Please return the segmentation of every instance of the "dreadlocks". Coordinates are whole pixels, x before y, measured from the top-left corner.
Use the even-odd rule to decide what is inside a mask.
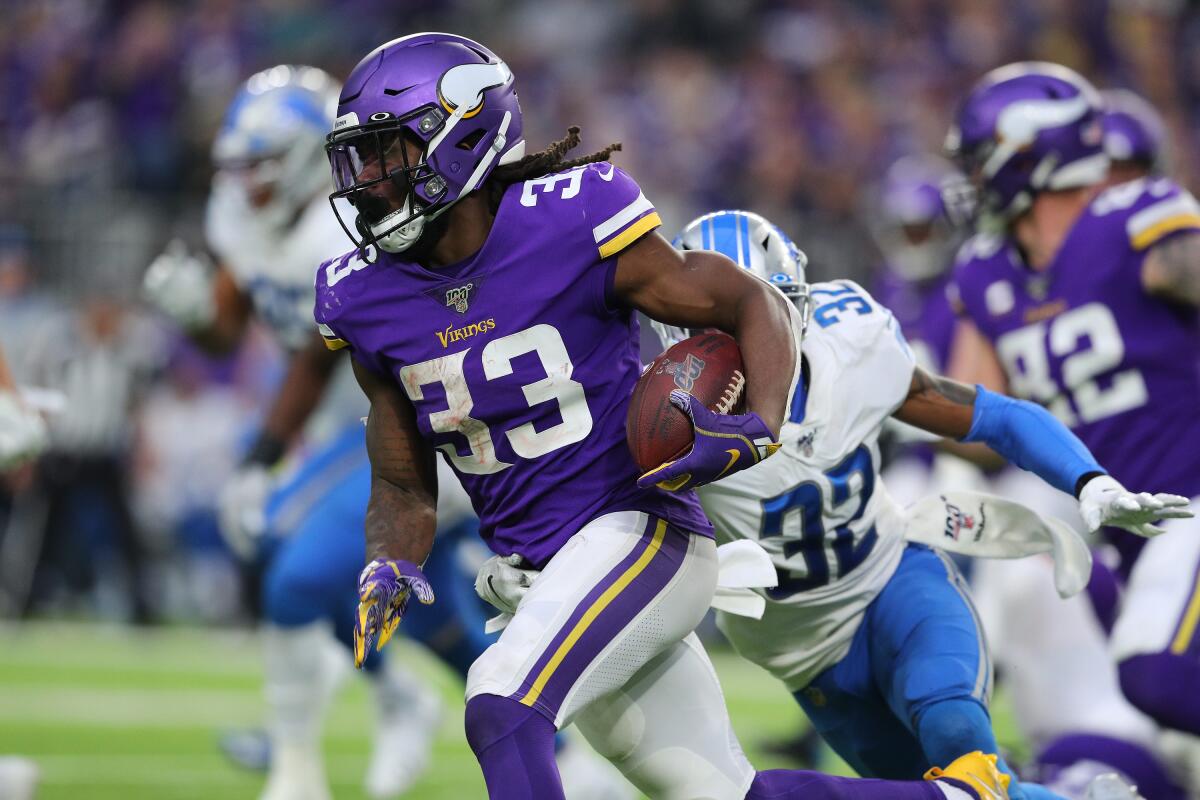
[[[580,144],[580,127],[570,126],[565,137],[552,143],[546,149],[525,156],[517,162],[495,168],[488,181],[489,202],[495,212],[506,189],[513,184],[591,163],[606,161],[612,153],[623,149],[619,141],[589,155],[565,161],[563,156]]]

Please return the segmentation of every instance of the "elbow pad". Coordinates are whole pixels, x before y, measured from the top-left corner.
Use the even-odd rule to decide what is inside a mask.
[[[1091,474],[1107,474],[1084,444],[1061,422],[1044,408],[1033,403],[1000,395],[977,385],[972,426],[962,441],[983,443],[1012,463],[1035,474],[1059,490],[1073,495],[1081,478]]]

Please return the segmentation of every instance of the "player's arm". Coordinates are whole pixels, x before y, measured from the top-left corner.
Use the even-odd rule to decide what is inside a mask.
[[[356,618],[354,647],[356,665],[361,667],[374,641],[378,650],[386,643],[400,622],[411,593],[423,603],[433,603],[433,591],[420,569],[432,547],[436,525],[437,476],[433,450],[424,442],[417,429],[414,409],[398,386],[354,362],[354,374],[370,402],[366,434],[367,450],[371,466],[371,491],[365,523],[366,550],[369,561],[358,578],[359,604]]]
[[[688,328],[716,328],[732,335],[738,343],[746,372],[746,408],[758,415],[776,437],[786,416],[786,406],[796,366],[796,344],[790,325],[790,309],[787,299],[723,255],[714,252],[677,250],[655,231],[620,253],[613,288],[620,301],[663,323]]]
[[[1000,395],[978,384],[975,388],[916,368],[906,400],[893,415],[901,421],[958,441],[983,443],[1009,461],[1037,475],[1051,485],[1080,499],[1082,517],[1092,530],[1104,525],[1116,525],[1146,537],[1162,532],[1152,523],[1154,519],[1189,516],[1186,498],[1167,494],[1132,493],[1126,490],[1101,467],[1087,448],[1067,427],[1045,409],[1033,403]]]
[[[284,378],[266,414],[262,431],[247,458],[248,462],[271,466],[282,456],[290,442],[295,438],[318,404],[329,382],[341,355],[327,347],[322,336],[314,332],[313,336],[301,347],[290,354]]]
[[[143,278],[143,294],[150,303],[173,320],[201,347],[211,352],[230,353],[242,339],[253,308],[249,295],[240,288],[229,269],[221,267],[214,268],[205,256],[191,252],[180,240],[174,240],[150,265]]]
[[[1187,233],[1171,237],[1153,246],[1148,252],[1143,263],[1141,277],[1143,286],[1148,293],[1171,301],[1200,306],[1200,233]]]

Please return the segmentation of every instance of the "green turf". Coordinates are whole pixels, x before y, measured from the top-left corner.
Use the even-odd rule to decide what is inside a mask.
[[[256,798],[262,777],[233,767],[214,748],[220,730],[261,724],[263,709],[257,639],[250,635],[183,629],[145,631],[66,624],[40,624],[21,627],[0,627],[0,754],[19,754],[35,759],[43,776],[37,800],[194,800]],[[756,767],[790,766],[761,752],[761,744],[799,730],[803,716],[782,686],[754,666],[726,652],[713,653],[739,737]],[[448,709],[437,737],[434,766],[409,796],[429,800],[483,797],[482,780],[461,732],[461,684],[417,649],[400,641],[392,652],[441,689]],[[354,680],[340,696],[326,727],[325,749],[329,776],[336,798],[363,799],[361,784],[369,746],[370,721],[363,684]],[[843,772],[831,757],[821,766]]]

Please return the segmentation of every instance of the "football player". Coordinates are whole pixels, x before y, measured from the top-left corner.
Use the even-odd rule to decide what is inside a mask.
[[[544,151],[526,154],[513,76],[507,65],[479,42],[448,34],[424,33],[395,39],[366,55],[347,80],[327,147],[340,197],[354,204],[343,223],[356,248],[320,267],[315,315],[329,346],[350,348],[356,374],[371,403],[366,434],[373,470],[356,635],[358,661],[390,639],[412,599],[433,603],[433,588],[423,572],[437,520],[435,455],[448,460],[480,515],[480,533],[493,551],[539,571],[497,642],[470,668],[465,729],[492,798],[553,800],[564,796],[552,755],[555,730],[576,720],[590,741],[641,789],[655,798],[874,798],[1005,797],[1002,781],[989,758],[975,753],[928,782],[880,782],[785,771],[754,772],[736,742],[712,666],[693,631],[713,598],[717,575],[716,544],[691,487],[762,461],[774,452],[798,366],[793,311],[785,299],[717,253],[680,253],[658,234],[659,215],[631,178],[606,160],[613,147],[579,160],[564,157],[578,141],[578,128]],[[702,446],[641,478],[625,443],[624,417],[640,369],[635,309],[671,324],[722,328],[736,337],[745,355],[747,414],[696,416]]]
[[[1166,160],[1165,150],[1166,128],[1164,121],[1152,105],[1135,93],[1125,89],[1113,89],[1100,92],[1103,105],[1103,148],[1109,159],[1108,183],[1116,184],[1163,173]]]
[[[1194,405],[1200,390],[1200,314],[1200,207],[1188,192],[1166,178],[1143,178],[1102,189],[1108,174],[1101,101],[1093,87],[1077,73],[1057,65],[1025,61],[986,74],[963,101],[947,143],[978,190],[978,233],[961,248],[955,276],[964,313],[956,337],[950,372],[1040,403],[1065,423],[1113,470],[1112,477],[1097,479],[1113,491],[1119,483],[1161,486],[1194,498],[1200,493],[1200,420]],[[1149,540],[1106,529],[1124,557],[1121,571],[1130,577],[1110,643],[1122,689],[1132,703],[1166,727],[1200,735],[1200,694],[1178,688],[1200,685],[1200,570],[1200,532],[1196,521],[1173,520],[1163,526],[1174,534]]]
[[[988,710],[991,676],[990,656],[964,582],[947,555],[903,540],[902,516],[879,478],[878,436],[890,416],[940,436],[987,444],[1064,492],[1078,495],[1083,516],[1139,529],[1158,515],[1176,515],[1186,499],[1107,490],[1112,481],[1073,435],[1041,407],[949,381],[918,366],[892,314],[852,281],[805,284],[803,255],[779,229],[761,217],[744,211],[723,211],[700,217],[685,228],[676,243],[685,250],[706,248],[722,252],[790,296],[810,319],[802,347],[804,372],[782,433],[783,457],[699,488],[700,500],[720,539],[754,538],[769,551],[779,571],[779,585],[766,591],[767,609],[760,620],[719,613],[717,623],[738,651],[785,682],[822,736],[859,774],[897,778],[919,775],[932,764],[975,750],[996,751]],[[1010,796],[1033,799],[1058,797],[1039,785],[1012,783]]]
[[[151,265],[145,277],[146,296],[203,344],[222,351],[237,346],[253,315],[266,322],[290,356],[287,374],[239,473],[222,496],[222,530],[240,556],[266,560],[262,605],[269,626],[265,635],[265,674],[272,750],[264,800],[305,800],[329,797],[319,746],[320,723],[332,688],[326,644],[330,631],[351,647],[355,578],[365,557],[361,533],[370,480],[362,418],[366,408],[346,362],[327,350],[312,326],[313,279],[318,263],[344,249],[343,234],[325,198],[331,185],[322,147],[336,108],[338,85],[326,72],[305,66],[278,66],[251,76],[233,99],[212,148],[216,170],[206,216],[206,238],[220,265],[215,271],[176,241]],[[365,785],[372,798],[400,794],[419,777],[428,760],[438,708],[435,693],[373,658],[367,664],[378,721]],[[484,615],[471,604],[461,605],[449,591],[445,607],[416,615],[408,633],[426,642],[462,674],[489,642],[482,633]],[[303,432],[307,450],[282,480],[273,469]],[[468,512],[446,513],[445,534],[474,527]],[[449,556],[438,563],[448,581],[466,582]],[[452,557],[453,535],[443,535],[438,542]]]

